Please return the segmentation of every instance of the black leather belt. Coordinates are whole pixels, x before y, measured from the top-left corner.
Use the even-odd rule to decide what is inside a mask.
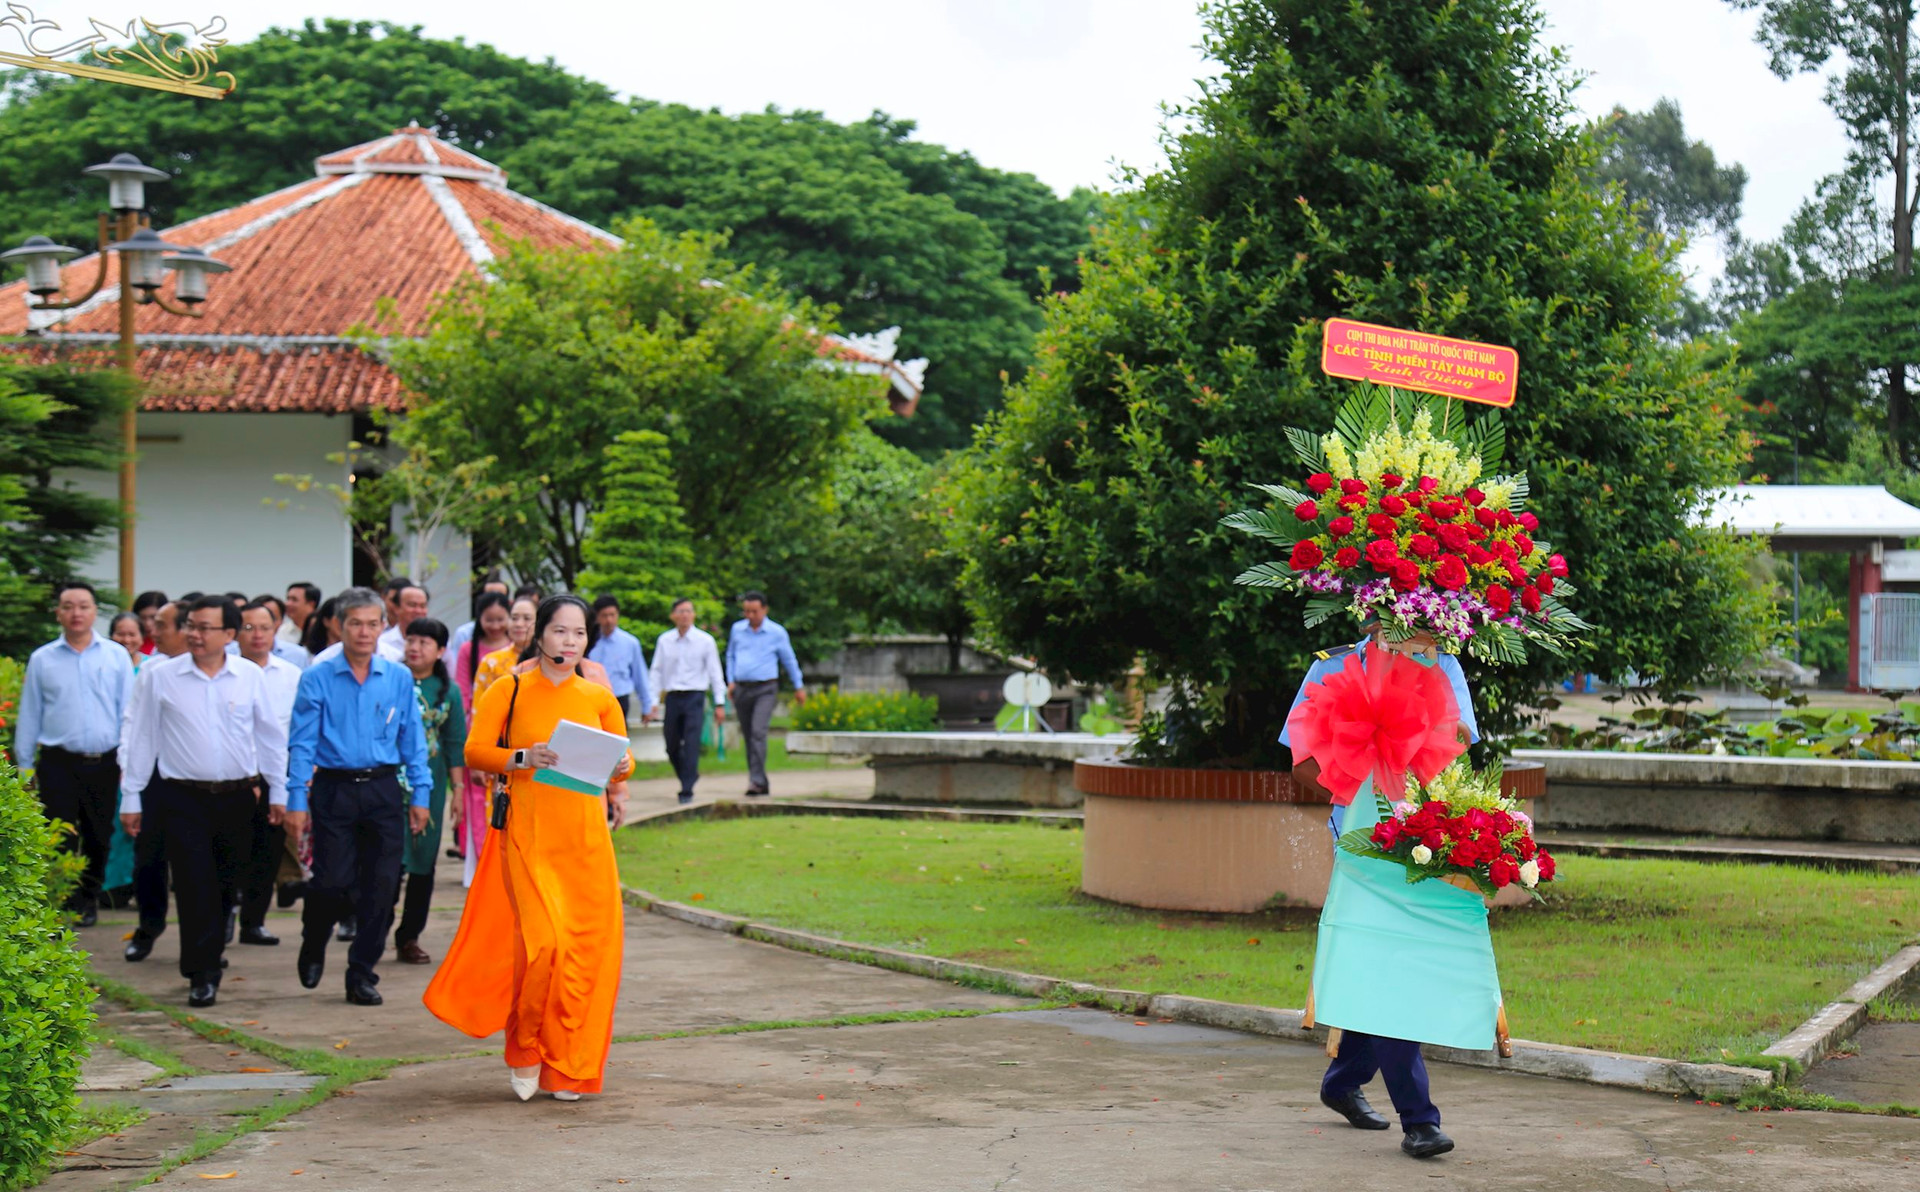
[[[115,757],[115,750],[95,753],[80,752],[57,746],[47,745],[40,747],[39,751],[42,755],[52,753],[75,759],[86,764],[97,764]]]
[[[264,781],[260,776],[256,775],[240,779],[207,781],[187,779],[166,779],[169,783],[216,795],[243,793],[255,794]]]
[[[365,769],[337,769],[321,767],[316,769],[315,778],[334,782],[362,784],[384,778],[397,776],[399,768],[395,765],[384,765]]]

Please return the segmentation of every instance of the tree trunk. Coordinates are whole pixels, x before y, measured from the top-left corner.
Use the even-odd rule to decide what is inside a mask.
[[[1903,5],[1896,5],[1892,16],[1894,84],[1892,112],[1894,140],[1893,262],[1896,288],[1903,286],[1912,273],[1914,213],[1909,197],[1909,115],[1910,109],[1908,55],[1910,32]],[[1895,361],[1888,364],[1887,417],[1889,461],[1897,464],[1905,458],[1904,436],[1908,401],[1905,361]]]

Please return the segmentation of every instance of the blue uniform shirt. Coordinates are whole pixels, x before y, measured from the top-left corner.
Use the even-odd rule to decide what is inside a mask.
[[[122,715],[132,686],[133,664],[126,648],[95,633],[86,649],[75,651],[63,637],[37,648],[28,659],[20,697],[15,737],[16,764],[21,771],[34,770],[40,746],[51,746],[79,753],[112,753],[119,746]]]
[[[612,692],[618,697],[637,693],[639,697],[638,714],[650,713],[653,703],[643,649],[638,639],[623,629],[616,628],[612,634],[597,640],[586,657],[601,664],[607,671]]]
[[[780,667],[784,667],[796,690],[803,688],[803,679],[786,630],[771,619],[763,619],[759,630],[752,629],[744,618],[735,623],[729,631],[726,659],[727,678],[730,684],[778,679]]]
[[[1449,683],[1459,712],[1460,723],[1467,730],[1470,743],[1480,739],[1470,692],[1461,667],[1455,655],[1442,652],[1437,664]],[[1364,638],[1351,648],[1331,651],[1328,658],[1317,659],[1310,667],[1289,709],[1289,716],[1306,699],[1308,687],[1343,667],[1347,656],[1355,650],[1361,651],[1362,665],[1366,662],[1366,647],[1370,639]],[[1329,825],[1336,838],[1340,833],[1346,807],[1335,805],[1331,810]],[[1290,745],[1290,734],[1285,725],[1278,739],[1281,745]]]
[[[288,811],[306,811],[313,768],[356,770],[388,765],[403,766],[414,806],[428,807],[432,781],[426,741],[412,673],[405,667],[374,655],[365,684],[356,680],[343,652],[303,671],[294,701],[289,738]]]

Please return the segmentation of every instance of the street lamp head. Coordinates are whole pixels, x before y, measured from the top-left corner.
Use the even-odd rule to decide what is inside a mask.
[[[144,184],[169,181],[172,177],[166,171],[147,166],[131,153],[118,153],[108,162],[84,168],[83,173],[107,178],[110,188],[109,199],[112,209],[119,212],[137,211],[144,208]]]
[[[36,235],[28,238],[17,248],[0,253],[0,262],[17,262],[25,267],[29,292],[37,297],[45,298],[59,293],[62,287],[59,274],[62,260],[78,255],[78,249],[56,244],[46,237]]]
[[[162,267],[176,271],[174,296],[177,301],[190,305],[204,301],[207,295],[207,274],[228,272],[232,267],[210,256],[198,247],[188,247],[163,260]]]
[[[187,246],[174,244],[164,240],[150,228],[141,228],[128,239],[109,245],[108,250],[120,252],[123,282],[150,294],[162,285],[164,279],[162,253],[184,251]]]

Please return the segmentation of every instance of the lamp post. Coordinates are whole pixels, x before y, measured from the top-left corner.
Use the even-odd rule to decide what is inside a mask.
[[[31,309],[55,311],[73,309],[89,302],[105,288],[110,253],[119,253],[118,322],[118,364],[131,377],[136,375],[135,307],[149,303],[180,317],[201,317],[200,303],[207,297],[206,275],[231,268],[196,247],[168,243],[151,229],[144,198],[145,184],[170,181],[169,173],[146,165],[130,153],[119,153],[107,162],[88,167],[82,172],[107,179],[111,214],[101,213],[98,223],[98,270],[87,292],[69,300],[54,301],[61,291],[60,265],[79,251],[34,235],[16,248],[0,253],[0,263],[17,262],[25,268],[29,292],[40,301]],[[122,415],[123,458],[119,470],[120,523],[118,585],[129,600],[135,590],[134,562],[135,550],[137,417],[135,401]],[[168,302],[160,293],[168,269],[175,273],[174,302]]]

